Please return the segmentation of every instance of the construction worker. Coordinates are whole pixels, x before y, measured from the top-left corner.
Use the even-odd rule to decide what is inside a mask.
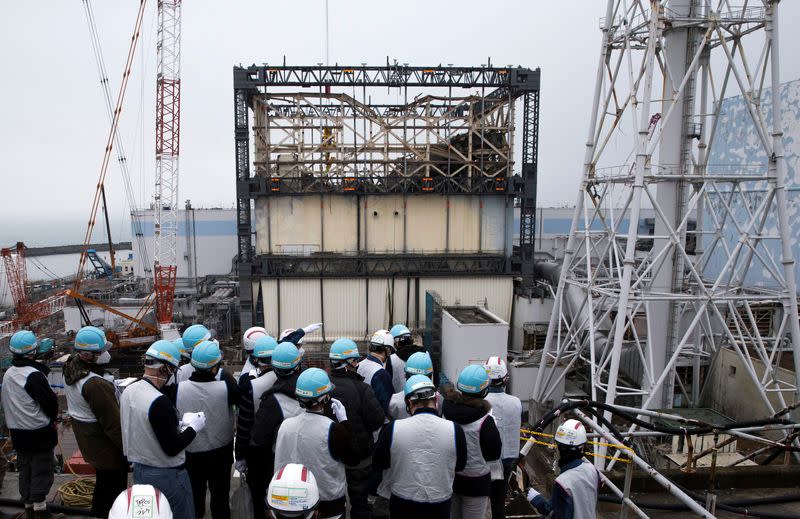
[[[271,359],[273,351],[277,345],[277,340],[267,335],[259,337],[255,342],[251,357],[254,367],[250,372],[241,376],[238,383],[239,394],[239,403],[237,407],[237,419],[235,449],[235,467],[238,472],[247,473],[246,459],[255,415],[261,402],[261,397],[265,391],[272,387],[277,377],[271,366]]]
[[[50,368],[35,360],[38,350],[37,337],[30,331],[24,330],[15,333],[11,338],[8,346],[12,356],[11,366],[6,371],[3,379],[1,400],[6,422],[17,457],[19,494],[25,506],[25,519],[64,518],[63,514],[55,514],[48,512],[45,500],[54,481],[54,448],[57,443],[56,420],[58,413],[58,403],[56,395],[50,387],[47,377]]]
[[[167,498],[176,519],[195,519],[191,482],[184,467],[186,448],[205,427],[205,415],[197,413],[179,422],[177,411],[171,400],[160,390],[175,373],[179,365],[180,354],[174,343],[164,340],[159,340],[152,344],[145,353],[143,378],[128,386],[123,392],[120,401],[120,410],[124,453],[133,465],[133,481],[137,484],[150,484],[159,489]]]
[[[432,360],[428,352],[416,352],[410,356],[404,364],[405,378],[406,380],[415,375],[424,375],[433,381],[433,369]],[[404,391],[400,391],[392,395],[389,406],[389,417],[394,420],[408,418],[410,415],[407,410]],[[436,398],[437,404],[437,411],[441,411],[441,404],[442,400],[441,395],[437,392]]]
[[[358,374],[364,378],[364,382],[372,387],[376,398],[384,412],[388,417],[388,407],[393,391],[392,375],[386,370],[386,364],[394,346],[394,339],[387,330],[378,330],[371,337],[369,343],[369,353],[366,358],[359,363]]]
[[[360,356],[356,343],[349,339],[341,338],[334,341],[329,351],[330,369],[330,379],[333,384],[332,397],[338,400],[344,405],[358,449],[359,465],[345,468],[348,495],[350,503],[350,515],[352,519],[369,518],[371,514],[368,499],[371,474],[371,457],[373,446],[373,436],[385,422],[385,415],[377,401],[371,387],[363,382],[363,377],[357,373]]]
[[[242,368],[240,379],[255,368],[255,360],[253,357],[253,351],[257,340],[262,337],[270,336],[264,327],[256,326],[246,329],[243,335],[242,342],[243,348],[247,357]]]
[[[230,517],[229,499],[231,466],[233,462],[234,408],[239,402],[238,386],[232,376],[226,372],[217,381],[217,374],[221,369],[223,356],[216,342],[204,341],[193,349],[191,362],[195,369],[189,379],[178,384],[177,388],[176,405],[179,414],[203,412],[206,420],[206,426],[186,448],[186,467],[192,487],[195,515],[202,518],[205,514],[206,486],[210,494],[210,511],[213,519],[226,519]]]
[[[574,419],[569,419],[559,426],[555,435],[555,439],[559,454],[559,467],[560,473],[555,480],[552,497],[549,502],[534,488],[529,489],[527,495],[528,501],[543,515],[560,519],[592,519],[596,517],[596,508],[600,483],[600,476],[594,465],[584,458],[584,450],[587,439],[586,430],[582,423]]]
[[[490,500],[493,519],[505,517],[505,500],[508,487],[507,483],[514,466],[519,456],[520,439],[520,431],[522,420],[522,405],[520,399],[505,392],[509,379],[507,366],[504,360],[496,356],[491,356],[483,366],[489,375],[490,383],[485,399],[491,404],[492,414],[497,423],[502,442],[501,462],[493,462]]]
[[[74,352],[63,366],[66,402],[76,440],[82,456],[95,470],[96,476],[91,509],[96,517],[106,517],[119,493],[128,487],[128,464],[123,453],[119,403],[112,376],[106,374],[103,365],[111,361],[105,333],[96,327],[88,326],[80,329],[75,336]]]
[[[190,378],[195,369],[191,362],[191,355],[194,347],[206,341],[218,342],[212,339],[212,332],[202,324],[196,324],[188,327],[183,333],[182,340],[184,348],[181,352],[182,361],[180,366],[176,375],[176,382],[179,383]],[[220,380],[223,370],[219,370],[216,380]]]
[[[443,410],[444,417],[462,426],[466,437],[468,456],[466,466],[461,470],[456,472],[453,487],[453,517],[467,519],[484,518],[488,504],[491,484],[490,463],[500,459],[502,448],[501,438],[495,422],[490,412],[492,407],[485,399],[489,384],[488,374],[482,365],[468,365],[458,376],[456,390],[451,384],[445,387]]]
[[[276,471],[269,484],[269,490],[267,500],[267,505],[270,510],[270,517],[274,519],[288,519],[292,518],[315,519],[319,517],[318,509],[319,501],[319,490],[314,474],[304,466],[300,464],[290,463]]]
[[[258,408],[254,416],[254,421],[250,434],[250,442],[247,450],[245,467],[247,474],[247,480],[253,500],[255,518],[260,519],[265,517],[264,499],[269,479],[273,473],[276,440],[279,429],[284,420],[301,413],[302,409],[296,399],[295,388],[301,369],[300,364],[302,357],[297,347],[291,343],[279,343],[272,352],[271,365],[277,379],[274,384],[261,395],[260,403],[253,403]]]
[[[391,517],[409,517],[450,519],[454,472],[463,470],[467,462],[467,446],[465,433],[459,424],[440,418],[436,409],[437,391],[431,380],[423,375],[414,375],[407,380],[404,390],[405,403],[408,408],[409,418],[391,422],[382,429],[373,456],[373,467],[384,471],[384,478],[389,477],[388,484]]]
[[[326,372],[318,368],[309,368],[301,373],[297,379],[295,392],[298,402],[305,411],[283,421],[279,429],[275,449],[275,471],[290,463],[301,463],[314,473],[319,484],[320,502],[319,506],[320,518],[344,516],[346,509],[346,480],[345,465],[356,465],[359,461],[354,439],[347,422],[348,418],[344,405],[330,395],[333,387]]]
[[[387,365],[387,369],[393,377],[393,393],[399,393],[403,392],[406,379],[404,366],[406,362],[414,353],[425,352],[424,348],[414,344],[411,332],[405,324],[396,324],[389,330],[394,340],[394,350],[389,359]]]
[[[108,519],[137,519],[141,518],[156,519],[172,519],[173,515],[168,501],[161,491],[151,485],[132,485],[131,487],[124,490],[117,496],[108,515]]]

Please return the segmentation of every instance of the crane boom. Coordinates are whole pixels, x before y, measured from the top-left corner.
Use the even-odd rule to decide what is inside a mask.
[[[158,68],[156,102],[156,161],[154,243],[154,282],[156,294],[156,313],[159,324],[171,323],[177,270],[177,217],[180,128],[180,62],[181,0],[158,0]]]

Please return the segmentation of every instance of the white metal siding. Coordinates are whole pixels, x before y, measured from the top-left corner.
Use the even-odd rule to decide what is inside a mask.
[[[448,230],[448,252],[474,252],[479,250],[480,212],[480,200],[476,197],[453,196],[448,198],[449,209]]]
[[[327,279],[323,281],[324,295],[324,315],[326,339],[330,342],[339,337],[346,337],[360,339],[364,338],[366,326],[366,315],[364,311],[365,289],[365,279]],[[308,302],[308,305],[319,304],[319,297]]]
[[[368,252],[388,253],[403,252],[403,224],[404,212],[402,195],[391,195],[387,196],[366,196],[365,215],[367,234],[366,238],[367,244],[366,248]]]
[[[511,303],[513,288],[513,282],[510,276],[494,276],[490,277],[461,278],[456,277],[448,278],[420,278],[420,285],[419,304],[421,309],[420,318],[424,320],[425,296],[425,290],[435,290],[446,305],[483,306],[485,300],[490,311],[505,321],[510,320]]]
[[[407,238],[407,252],[431,252],[436,251],[443,252],[445,248],[446,228],[445,198],[441,195],[409,196],[407,202],[407,229],[409,230]]]
[[[351,197],[327,195],[324,200],[323,215],[324,219],[323,228],[324,241],[323,239],[324,251],[337,252],[352,252],[357,250],[357,202],[355,197]]]
[[[280,300],[281,316],[278,333],[283,329],[303,327],[308,324],[321,321],[320,290],[320,284],[319,279],[281,279],[280,284]]]

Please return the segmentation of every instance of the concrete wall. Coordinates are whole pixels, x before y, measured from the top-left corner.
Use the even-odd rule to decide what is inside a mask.
[[[461,323],[444,308],[442,315],[442,373],[452,382],[456,381],[459,373],[466,365],[483,363],[491,356],[498,356],[505,361],[507,354],[507,345],[509,329],[508,323],[496,316],[491,315],[498,322],[489,323],[469,324]]]
[[[523,350],[524,338],[523,326],[526,324],[543,325],[546,327],[549,323],[550,315],[553,310],[554,300],[550,298],[527,298],[515,295],[514,299],[511,335],[511,349],[517,351]]]

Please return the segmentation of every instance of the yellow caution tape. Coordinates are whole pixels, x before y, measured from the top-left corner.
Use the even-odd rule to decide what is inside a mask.
[[[533,443],[539,445],[545,446],[551,449],[557,448],[557,444],[553,443],[545,442],[531,438],[525,437],[520,437],[520,440]],[[623,448],[632,452],[632,449],[622,445],[610,444],[606,444],[598,442],[588,442],[594,444],[607,446],[617,448]],[[594,453],[590,451],[587,451],[583,453],[588,456],[599,457],[607,459],[616,459],[613,457]],[[631,459],[615,458],[622,463],[631,463]],[[552,437],[552,435],[541,434],[544,436]]]
[[[621,444],[614,444],[602,442],[594,441],[588,441],[589,444],[610,447],[631,452],[632,453],[634,452],[632,448]],[[552,438],[554,437],[554,435],[540,432],[521,429],[520,431],[524,433],[545,437]]]

